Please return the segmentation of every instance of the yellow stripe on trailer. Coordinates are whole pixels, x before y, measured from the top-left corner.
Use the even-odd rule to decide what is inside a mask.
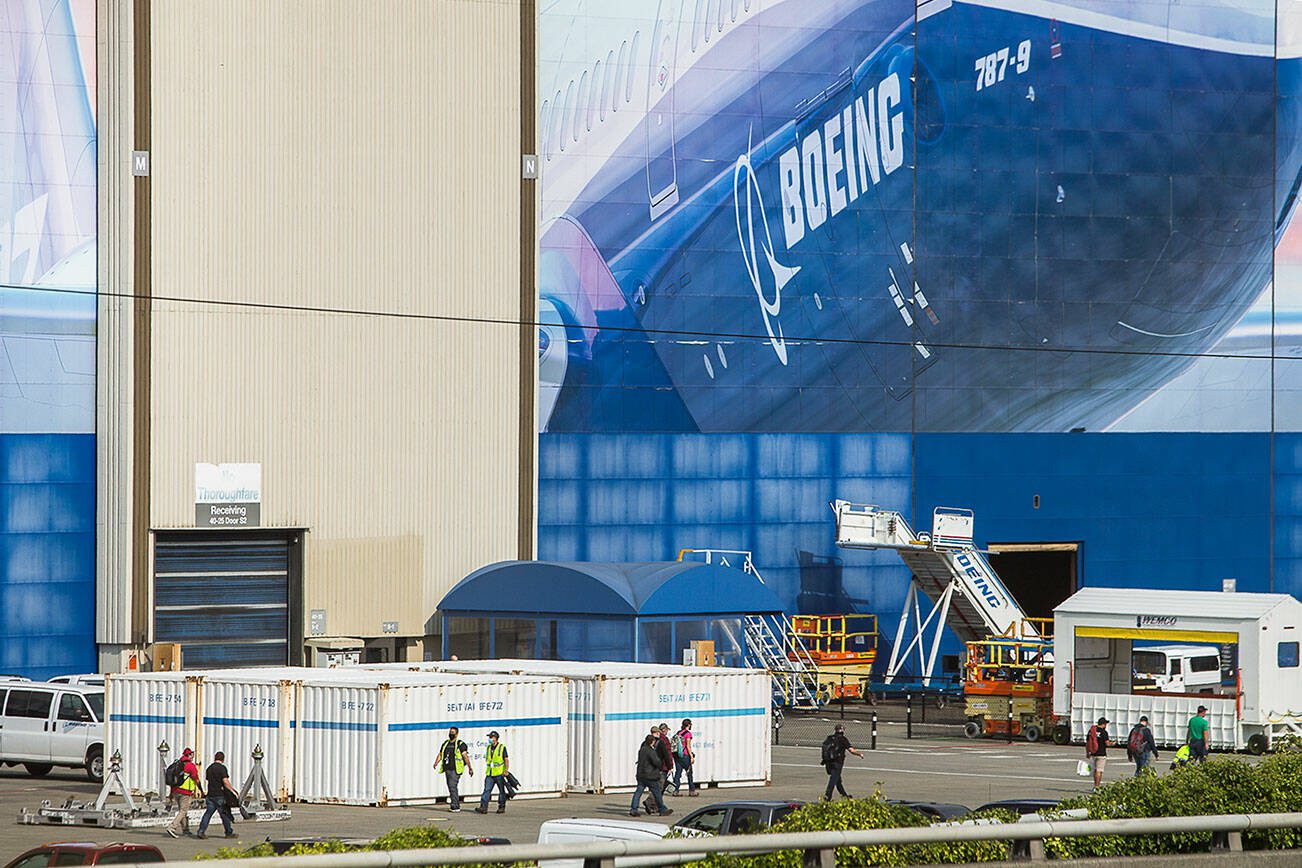
[[[1236,644],[1240,641],[1238,632],[1195,630],[1142,628],[1114,627],[1083,627],[1075,627],[1075,637],[1102,638],[1113,639],[1168,640],[1217,644]]]

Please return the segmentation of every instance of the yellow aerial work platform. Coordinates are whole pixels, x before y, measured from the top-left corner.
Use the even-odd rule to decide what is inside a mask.
[[[876,656],[878,633],[876,616],[869,614],[830,614],[826,615],[800,615],[791,617],[792,638],[802,645],[817,666],[820,691],[827,699],[841,700],[854,699],[866,699],[870,696],[869,683]]]
[[[964,732],[970,738],[994,734],[1021,735],[1030,741],[1038,741],[1052,720],[1052,622],[1045,619],[1025,619],[1026,624],[1010,629],[1009,634],[966,643],[964,675],[965,714],[968,718]]]

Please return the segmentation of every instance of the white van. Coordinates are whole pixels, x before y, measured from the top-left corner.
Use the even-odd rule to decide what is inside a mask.
[[[76,685],[104,687],[106,682],[104,674],[73,674],[69,675],[63,675],[48,679],[47,683],[58,684],[69,684]]]
[[[659,823],[633,820],[565,818],[545,821],[540,825],[538,844],[577,844],[601,841],[636,841],[661,840],[667,833],[670,827]],[[539,861],[539,868],[582,868],[584,859],[552,859]],[[617,857],[614,864],[619,868],[646,863],[648,857]]]
[[[0,682],[0,761],[10,766],[22,764],[30,775],[38,777],[48,774],[54,766],[84,768],[91,781],[102,782],[104,769],[103,745],[104,689],[95,687],[34,682]]]
[[[1220,650],[1214,646],[1184,645],[1163,645],[1135,648],[1132,652],[1132,665],[1135,688],[1168,693],[1215,693],[1221,682]]]

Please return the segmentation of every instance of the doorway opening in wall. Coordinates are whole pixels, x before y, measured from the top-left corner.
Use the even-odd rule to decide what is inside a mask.
[[[1029,618],[1052,618],[1054,608],[1078,590],[1080,543],[1073,542],[1053,543],[993,543],[988,546],[988,559],[995,571]]]
[[[153,535],[153,643],[179,643],[183,669],[297,665],[303,663],[302,554],[303,529],[263,529],[251,530],[154,530]]]

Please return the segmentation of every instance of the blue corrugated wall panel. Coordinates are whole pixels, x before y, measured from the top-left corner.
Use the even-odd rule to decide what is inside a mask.
[[[1274,464],[1274,565],[1276,590],[1302,598],[1302,433],[1280,433],[1275,435]]]
[[[1082,541],[1080,570],[1083,582],[1093,586],[1220,590],[1222,578],[1236,577],[1239,590],[1264,592],[1270,588],[1270,435],[1266,433],[1231,434],[920,434],[916,437],[919,526],[928,527],[934,506],[970,507],[976,511],[975,533],[978,543]],[[1040,508],[1034,508],[1034,495],[1040,495]]]
[[[678,434],[615,435],[549,434],[540,437],[539,557],[554,560],[628,561],[673,559],[681,548],[747,549],[756,552],[757,563],[766,580],[791,610],[838,611],[847,604],[864,611],[893,611],[902,605],[907,575],[893,554],[857,552],[843,558],[834,545],[834,529],[829,502],[837,497],[888,504],[909,503],[911,446],[908,434],[748,434],[726,435]]]
[[[1302,435],[1276,435],[1273,468],[1271,434],[947,434],[617,435],[545,434],[540,441],[539,557],[560,560],[639,560],[672,558],[681,547],[750,548],[765,576],[791,611],[836,611],[839,604],[879,614],[883,631],[893,632],[908,576],[892,553],[836,551],[829,501],[840,498],[912,510],[916,495],[915,527],[929,528],[931,508],[941,504],[975,509],[977,542],[1081,542],[1080,580],[1097,586],[1219,589],[1222,578],[1235,577],[1242,591],[1270,590],[1272,478],[1274,472],[1274,590],[1302,595]]]
[[[96,670],[94,635],[95,566],[95,435],[41,434],[0,434],[0,672],[44,678],[64,673]]]

